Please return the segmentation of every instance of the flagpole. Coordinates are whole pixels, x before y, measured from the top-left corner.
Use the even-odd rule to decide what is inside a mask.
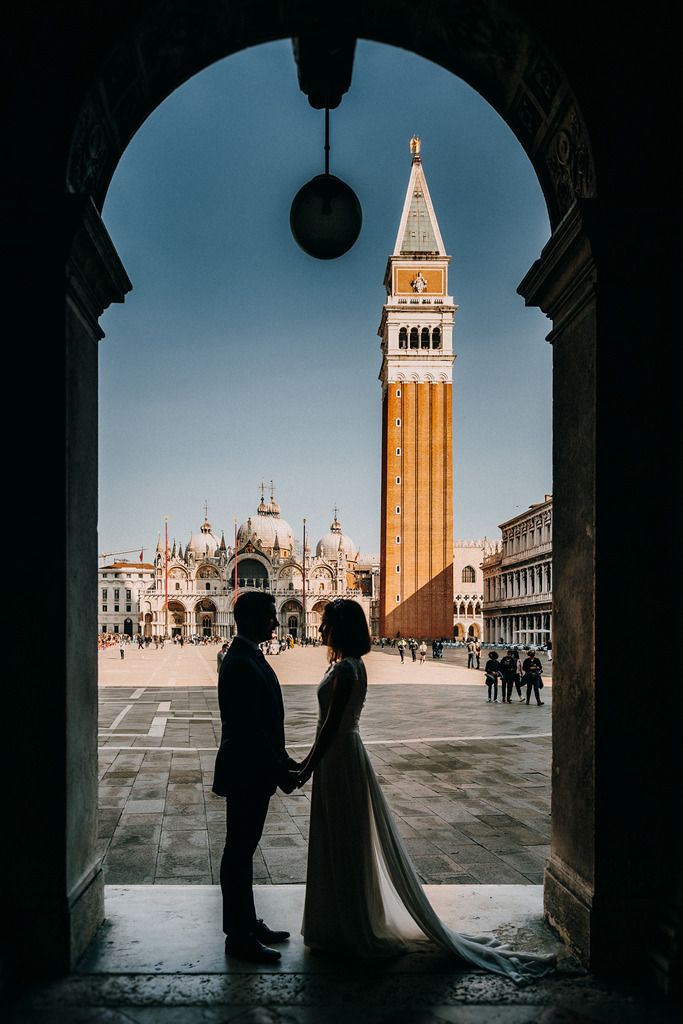
[[[238,593],[238,575],[237,552],[237,520],[235,516],[234,521],[234,588],[233,611],[233,619],[234,617],[234,608]],[[234,627],[236,634],[237,628],[235,619]]]
[[[303,520],[303,543],[302,566],[302,597],[303,619],[303,636],[304,644],[307,637],[306,620],[306,517]]]
[[[168,517],[167,514],[164,518],[165,524],[165,636],[168,640],[169,635],[168,630],[168,559],[169,548],[168,543]]]

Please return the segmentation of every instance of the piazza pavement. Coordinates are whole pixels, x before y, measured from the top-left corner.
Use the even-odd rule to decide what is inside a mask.
[[[444,659],[413,663],[409,655],[402,665],[396,651],[374,649],[365,659],[370,684],[360,729],[377,774],[423,884],[540,884],[549,850],[552,679],[544,656],[544,707],[519,703],[515,690],[512,705],[488,705],[482,670],[465,668],[465,652],[447,649]],[[216,685],[216,646],[166,645],[163,651],[126,646],[123,660],[116,646],[99,653],[100,851],[104,858],[105,882],[110,885],[151,884],[216,885],[224,839],[224,800],[211,793],[214,759],[220,735]],[[299,792],[274,795],[254,866],[256,884],[299,884],[305,882],[310,783]],[[326,668],[324,648],[296,648],[268,658],[282,683],[288,748],[293,757],[304,756],[314,737],[317,715],[316,687]]]
[[[310,785],[294,795],[274,797],[257,858],[256,903],[267,922],[292,931],[277,964],[252,964],[224,957],[217,872],[223,840],[223,803],[210,790],[219,727],[216,694],[215,647],[166,647],[164,651],[127,649],[123,662],[115,648],[100,654],[101,849],[105,857],[105,921],[70,975],[31,986],[16,996],[7,1024],[321,1024],[629,1024],[674,1024],[676,1010],[628,979],[595,978],[585,972],[543,919],[542,867],[548,852],[551,687],[544,688],[545,706],[487,705],[481,672],[465,669],[462,652],[449,651],[443,661],[401,665],[396,653],[374,651],[366,657],[370,686],[361,726],[367,747],[434,910],[444,922],[466,933],[490,933],[513,948],[557,954],[557,972],[523,987],[471,967],[432,944],[382,963],[316,956],[304,947],[301,933]],[[312,740],[316,720],[315,686],[326,668],[322,649],[296,649],[271,659],[282,682],[290,751],[303,752]]]

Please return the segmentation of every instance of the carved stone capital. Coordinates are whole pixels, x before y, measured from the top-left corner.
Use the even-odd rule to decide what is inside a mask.
[[[516,290],[525,300],[526,306],[538,306],[553,322],[553,330],[547,337],[552,342],[560,331],[577,316],[586,304],[594,297],[596,274],[591,245],[584,229],[583,208],[592,201],[586,200],[575,203],[557,227],[542,252]]]
[[[98,323],[99,317],[112,302],[123,302],[126,293],[132,289],[132,285],[91,197],[86,195],[66,197],[71,242],[66,264],[67,304],[97,340],[104,338],[104,333]]]

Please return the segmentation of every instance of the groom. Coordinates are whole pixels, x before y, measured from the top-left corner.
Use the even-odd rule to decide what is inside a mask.
[[[271,963],[280,960],[281,953],[269,946],[289,939],[289,932],[272,930],[256,916],[253,894],[253,857],[262,834],[270,798],[278,786],[287,794],[294,790],[298,765],[285,751],[283,702],[277,677],[266,661],[259,644],[271,638],[278,623],[274,598],[266,592],[249,591],[238,596],[234,610],[237,633],[222,662],[219,675],[218,694],[222,728],[221,744],[216,757],[213,793],[227,797],[226,818],[226,841],[220,868],[226,955],[254,962]]]

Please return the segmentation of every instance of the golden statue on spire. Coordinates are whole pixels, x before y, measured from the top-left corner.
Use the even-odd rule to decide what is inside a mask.
[[[410,140],[410,150],[414,161],[419,161],[420,157],[421,141],[419,136],[413,136]]]

